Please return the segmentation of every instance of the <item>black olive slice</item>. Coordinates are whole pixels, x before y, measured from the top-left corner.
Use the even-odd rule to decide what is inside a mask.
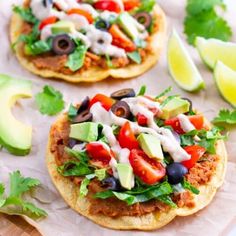
[[[73,124],[87,122],[92,121],[93,117],[92,113],[89,112],[89,110],[86,110],[82,112],[75,117],[72,122]]]
[[[75,49],[75,44],[73,40],[67,35],[65,34],[61,34],[63,35],[58,35],[53,38],[52,45],[52,49],[55,54],[60,55],[68,55],[72,53]]]
[[[139,23],[143,25],[146,29],[149,28],[152,22],[152,17],[149,13],[145,12],[139,12],[141,13],[137,13],[134,17]]]
[[[190,103],[189,112],[192,112],[193,111],[193,107],[192,102],[190,99],[186,98],[181,98],[184,100],[188,101]]]
[[[124,98],[133,97],[137,96],[136,95],[134,90],[129,88],[125,89],[119,90],[111,94],[111,97],[115,99],[120,100]]]
[[[69,138],[68,143],[68,147],[72,149],[78,142],[78,140],[71,138]]]
[[[109,22],[106,21],[102,19],[98,20],[95,24],[95,28],[96,28],[102,31],[107,31],[108,30],[110,26]]]
[[[127,119],[129,119],[131,117],[131,113],[129,105],[125,102],[123,101],[119,101],[112,105],[111,110],[116,116],[121,117]]]
[[[90,101],[89,97],[88,96],[86,97],[85,98],[82,102],[78,110],[77,114],[79,114],[84,111],[88,109]]]

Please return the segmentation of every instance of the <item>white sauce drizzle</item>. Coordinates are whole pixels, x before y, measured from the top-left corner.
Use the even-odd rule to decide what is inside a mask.
[[[178,117],[180,124],[180,125],[184,132],[186,132],[186,133],[196,129],[192,123],[190,121],[187,116],[183,114],[180,114],[176,117]]]

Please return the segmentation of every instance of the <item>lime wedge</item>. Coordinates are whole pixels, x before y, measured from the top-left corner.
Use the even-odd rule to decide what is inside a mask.
[[[201,37],[197,37],[196,42],[196,46],[202,59],[206,65],[207,65],[212,69],[214,69],[214,67],[217,61],[220,61],[231,68],[235,70],[236,70],[236,44],[234,43],[228,42],[224,42],[220,40],[216,39],[209,39],[207,40]]]
[[[183,44],[183,43],[180,38],[175,29],[170,37],[168,44],[168,64],[170,73],[174,80],[179,86],[181,88],[185,90],[190,92],[194,92],[199,90],[205,87],[205,86],[204,82],[199,72],[194,63]]]
[[[233,106],[236,107],[236,71],[233,70],[222,63],[223,62],[218,61],[214,69],[214,77],[218,88],[220,92],[224,99],[228,102]]]

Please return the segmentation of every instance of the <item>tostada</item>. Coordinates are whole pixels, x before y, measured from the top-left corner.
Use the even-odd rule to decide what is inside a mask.
[[[71,105],[67,113],[63,114],[53,125],[50,132],[47,153],[47,166],[53,182],[66,202],[76,211],[98,224],[112,229],[128,229],[151,230],[162,227],[178,216],[185,216],[190,215],[205,207],[210,203],[218,188],[222,185],[225,173],[227,156],[223,140],[224,136],[220,134],[219,128],[211,126],[204,116],[192,108],[191,100],[177,96],[163,96],[164,93],[155,97],[142,94],[137,95],[133,89],[124,89],[113,93],[110,97],[103,94],[97,94],[91,98],[87,97],[76,106]]]
[[[158,61],[165,38],[166,22],[165,15],[161,8],[152,0],[110,0],[85,1],[67,0],[25,0],[23,6],[14,6],[10,29],[10,38],[20,63],[27,69],[32,72],[43,77],[51,77],[63,79],[70,82],[95,82],[106,78],[110,76],[116,78],[128,78],[140,75],[151,68]]]

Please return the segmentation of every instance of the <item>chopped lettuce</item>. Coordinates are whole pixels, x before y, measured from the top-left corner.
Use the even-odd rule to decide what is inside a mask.
[[[183,188],[189,190],[193,193],[197,195],[201,192],[200,191],[189,183],[186,179],[184,179],[181,184]]]
[[[24,50],[27,56],[28,55],[36,55],[41,54],[47,52],[48,52],[52,49],[52,45],[51,40],[43,41],[45,40],[41,40],[37,41],[33,43],[26,44]]]
[[[156,0],[141,0],[141,4],[139,8],[138,7],[137,12],[148,12],[148,13],[152,12],[153,9],[156,3]]]
[[[89,179],[85,177],[82,182],[80,186],[80,195],[81,197],[85,197],[88,193],[88,188],[87,188],[90,182],[90,179]]]
[[[76,117],[77,115],[78,109],[74,106],[72,105],[74,104],[70,104],[70,106],[68,112],[68,116],[70,120]]]
[[[87,47],[86,46],[81,44],[80,46],[79,44],[73,53],[69,55],[68,60],[66,63],[66,65],[70,70],[74,72],[78,70],[82,67],[84,63],[85,57],[87,51]]]
[[[32,13],[32,12],[31,8],[25,8],[18,6],[13,6],[13,11],[21,16],[22,19],[27,22],[30,23],[34,24],[38,22],[38,20]]]

